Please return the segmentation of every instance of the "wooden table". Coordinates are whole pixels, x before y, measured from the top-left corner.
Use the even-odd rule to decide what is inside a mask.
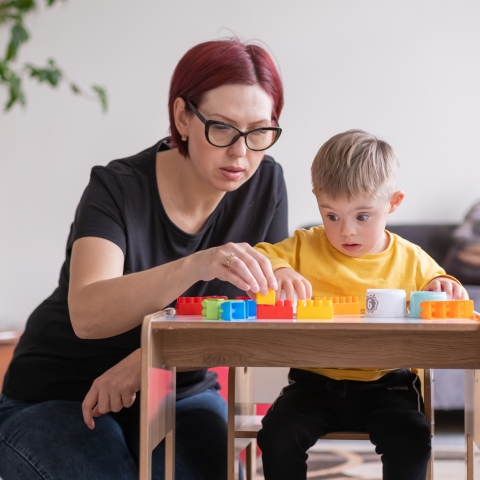
[[[480,369],[480,317],[473,320],[442,320],[430,321],[401,318],[336,317],[333,321],[260,321],[244,322],[202,321],[201,317],[179,317],[167,318],[160,312],[144,318],[142,334],[141,444],[140,449],[140,480],[151,480],[151,452],[165,437],[166,459],[166,480],[174,480],[175,367],[210,367],[221,366],[270,367],[300,367],[305,366],[375,368],[373,367],[396,368]]]

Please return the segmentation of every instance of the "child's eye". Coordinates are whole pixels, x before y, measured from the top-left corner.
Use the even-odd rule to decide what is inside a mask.
[[[367,220],[369,217],[369,215],[365,214],[360,214],[356,216],[357,220],[362,221],[362,222]]]
[[[337,215],[333,214],[328,214],[327,216],[331,221],[335,221],[334,222],[339,220],[339,217]]]

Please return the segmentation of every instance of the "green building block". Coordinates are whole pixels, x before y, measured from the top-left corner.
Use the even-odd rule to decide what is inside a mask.
[[[203,317],[208,320],[221,320],[219,305],[225,301],[224,299],[206,299],[201,302],[203,307],[202,313]]]

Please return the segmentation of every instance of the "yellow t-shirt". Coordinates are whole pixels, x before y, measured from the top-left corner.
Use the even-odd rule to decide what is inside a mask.
[[[418,246],[396,235],[386,231],[390,238],[389,246],[383,252],[354,257],[343,254],[332,246],[327,239],[322,225],[308,230],[302,229],[295,231],[294,236],[276,244],[260,243],[254,247],[269,259],[274,270],[284,267],[293,268],[311,283],[314,297],[325,297],[358,296],[361,303],[361,308],[365,310],[366,290],[370,288],[395,289],[405,289],[408,301],[411,291],[421,291],[434,277],[445,276],[455,279],[446,275],[444,270],[424,251]],[[370,381],[378,379],[393,369],[353,369],[308,368],[304,369],[336,379]]]

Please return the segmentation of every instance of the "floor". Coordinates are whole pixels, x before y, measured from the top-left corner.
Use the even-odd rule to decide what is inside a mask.
[[[382,480],[381,462],[370,442],[334,441],[319,441],[309,452],[308,471],[307,478],[313,480]],[[436,412],[436,433],[434,439],[434,451],[435,455],[434,468],[434,480],[463,480],[465,476],[465,446],[463,432],[463,411],[454,411],[452,412]],[[480,452],[477,448],[475,479],[480,479]],[[260,462],[256,480],[263,480]]]

